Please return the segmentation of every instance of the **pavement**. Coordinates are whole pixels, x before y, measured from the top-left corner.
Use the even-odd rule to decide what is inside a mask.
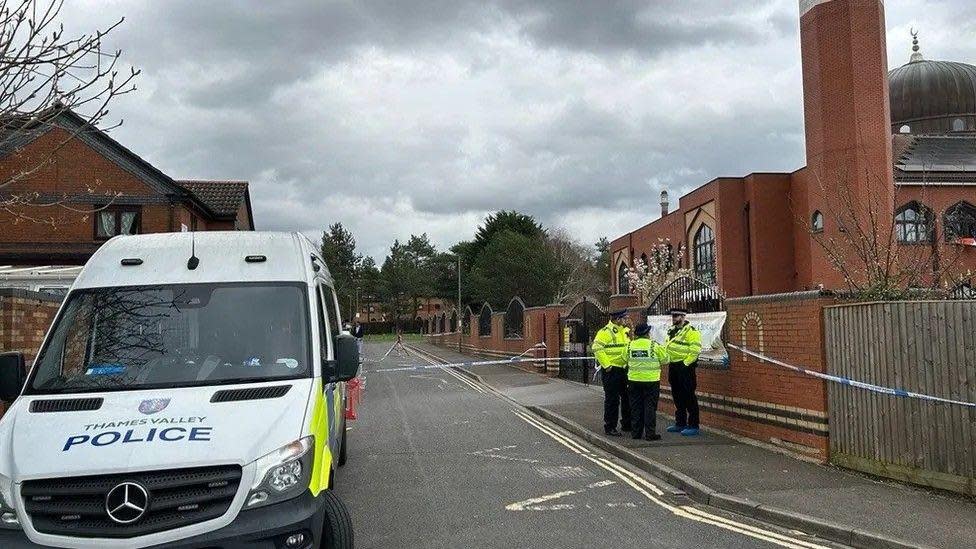
[[[926,490],[833,467],[803,461],[706,430],[694,439],[664,432],[670,418],[659,414],[658,429],[664,440],[657,442],[634,441],[627,437],[612,438],[602,435],[602,388],[544,376],[509,365],[465,366],[463,370],[503,395],[611,453],[686,491],[693,499],[772,522],[819,533],[825,537],[862,547],[976,547],[976,499]],[[419,350],[450,362],[485,360],[423,343],[413,345]],[[662,402],[662,411],[674,411],[670,403]]]
[[[350,422],[347,438],[348,462],[336,474],[336,492],[351,510],[357,548],[423,547],[428,548],[488,547],[564,548],[569,547],[716,547],[747,548],[777,546],[801,549],[838,548],[839,544],[691,501],[682,491],[544,420],[485,386],[449,368],[402,369],[409,365],[430,364],[420,355],[397,356],[396,352],[379,361],[389,344],[366,344],[365,388],[357,420]]]

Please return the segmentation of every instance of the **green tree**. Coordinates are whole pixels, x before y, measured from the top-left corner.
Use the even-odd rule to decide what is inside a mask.
[[[369,256],[364,256],[357,267],[355,275],[358,293],[358,298],[359,302],[374,301],[381,299],[381,278],[380,271],[377,267],[374,259]]]
[[[532,238],[538,237],[544,234],[542,227],[530,216],[514,211],[507,211],[503,210],[488,215],[476,232],[474,240],[461,247],[464,253],[463,262],[469,265],[473,265],[478,255],[492,240],[495,235],[506,231]]]
[[[559,284],[558,273],[560,267],[546,242],[538,236],[532,237],[510,231],[502,231],[494,234],[477,256],[472,266],[469,278],[472,299],[477,302],[487,301],[496,307],[504,306],[512,297],[519,296],[530,306],[546,304],[552,299]]]
[[[400,318],[406,311],[408,261],[405,246],[395,239],[380,270],[379,292],[383,300],[387,305],[387,309],[396,323]]]
[[[405,275],[406,293],[410,298],[412,306],[411,317],[416,314],[421,298],[432,296],[434,292],[434,266],[433,261],[437,252],[426,233],[419,235],[411,235],[407,243],[404,247],[406,263],[404,277]]]
[[[354,298],[356,291],[356,274],[362,260],[361,256],[356,253],[356,242],[351,232],[345,229],[342,224],[337,222],[329,226],[328,230],[323,233],[321,245],[321,253],[333,278],[341,312],[344,320],[351,319],[355,312]]]

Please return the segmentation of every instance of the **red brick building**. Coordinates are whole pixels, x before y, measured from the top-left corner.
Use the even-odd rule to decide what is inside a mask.
[[[72,112],[64,110],[50,120],[39,122],[25,131],[20,127],[17,139],[4,139],[5,150],[0,151],[0,181],[17,180],[0,190],[0,200],[30,196],[26,204],[13,203],[8,210],[0,209],[0,264],[24,265],[81,264],[107,239],[119,234],[204,230],[254,230],[254,225],[247,181],[179,181],[175,180]],[[52,206],[39,206],[45,203],[56,203]]]
[[[802,0],[800,21],[807,165],[791,173],[753,173],[743,177],[718,177],[681,197],[675,209],[668,211],[666,194],[662,194],[662,217],[611,242],[611,284],[616,294],[628,294],[624,272],[639,256],[649,256],[660,238],[688,248],[681,262],[701,279],[713,281],[730,297],[824,288],[843,289],[847,283],[818,242],[850,240],[851,224],[877,232],[877,247],[887,250],[893,240],[897,257],[931,267],[920,285],[931,284],[943,274],[976,269],[976,67],[968,64],[925,60],[916,41],[908,64],[887,72],[883,3],[878,0]],[[881,223],[870,222],[880,214],[892,217]]]

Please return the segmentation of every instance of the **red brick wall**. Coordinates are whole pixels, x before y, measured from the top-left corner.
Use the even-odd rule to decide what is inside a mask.
[[[935,243],[939,256],[939,267],[946,276],[953,277],[971,271],[976,278],[976,248],[962,246],[946,243],[944,239],[945,232],[944,216],[947,209],[962,200],[966,200],[976,205],[976,192],[972,191],[966,192],[968,187],[950,186],[930,186],[900,186],[896,188],[896,208],[914,200],[920,202],[931,210],[934,217],[936,239]],[[898,248],[899,255],[907,264],[930,266],[932,246],[928,245],[911,245],[901,244]],[[926,277],[925,284],[930,283],[930,278]]]
[[[479,324],[477,315],[472,315],[471,331],[469,335],[455,333],[435,334],[428,334],[427,339],[431,343],[455,350],[460,336],[462,351],[489,357],[508,357],[522,354],[526,350],[540,343],[545,342],[550,357],[558,352],[560,339],[559,328],[559,314],[568,312],[568,307],[560,306],[531,307],[525,309],[523,319],[523,337],[511,338],[504,338],[504,312],[492,313],[492,331],[489,337],[478,333]],[[545,356],[546,351],[540,349],[526,355],[538,358]],[[544,363],[536,364],[533,368],[542,371],[546,369]]]
[[[0,289],[0,352],[13,351],[24,352],[28,365],[33,361],[48,329],[60,305],[61,301],[45,294],[14,289]],[[0,402],[0,414],[5,410],[5,406]]]
[[[104,203],[112,202],[114,194],[121,193],[128,197],[150,198],[156,192],[134,176],[99,154],[79,139],[70,139],[55,153],[56,147],[69,137],[66,131],[56,127],[18,153],[4,158],[0,163],[0,177],[6,178],[25,170],[30,170],[46,159],[52,159],[49,163],[22,182],[15,183],[3,190],[10,193],[35,192],[62,195],[91,194],[104,197]],[[35,216],[54,217],[56,225],[20,222],[13,225],[15,217],[5,212],[0,212],[0,225],[5,227],[4,242],[89,242],[93,240],[93,222],[91,214],[74,212],[63,208],[49,208],[31,208],[19,213]],[[145,232],[157,232],[169,230],[169,213],[167,205],[143,207],[143,226]],[[73,204],[74,208],[91,209],[92,205]]]
[[[729,368],[723,369],[700,366],[697,375],[703,425],[719,428],[741,436],[773,444],[790,451],[825,461],[828,453],[826,385],[823,381],[731,351]],[[725,340],[788,363],[824,373],[822,310],[824,306],[835,303],[834,298],[816,291],[730,299],[726,301],[728,314]],[[568,313],[569,307],[550,306],[525,309],[525,338],[507,339],[503,337],[504,313],[493,314],[493,330],[490,337],[481,337],[477,332],[477,317],[472,321],[472,334],[462,337],[462,351],[489,357],[502,357],[516,355],[545,339],[549,357],[557,357],[560,346],[559,315]],[[431,343],[456,349],[458,334],[436,334],[427,336]],[[662,412],[673,413],[666,370],[662,379],[663,399]],[[628,307],[628,314],[634,325],[644,320],[644,307]],[[541,327],[543,316],[546,324],[544,337]],[[555,374],[556,368],[550,367],[549,373]],[[542,351],[533,354],[541,358]]]
[[[747,240],[751,265],[746,265],[747,278],[746,291],[728,296],[758,295],[788,292],[796,289],[796,270],[792,232],[788,229],[797,225],[797,218],[789,207],[791,175],[780,173],[758,173],[747,176],[744,183],[744,198],[748,204],[749,236]],[[803,227],[794,227],[798,232]]]
[[[815,5],[800,17],[800,25],[807,163],[808,167],[805,220],[816,209],[825,213],[825,235],[843,242],[837,218],[852,205],[860,227],[870,228],[869,209],[886,214],[893,211],[892,153],[889,109],[884,9],[881,0],[834,0]],[[833,288],[843,287],[843,279],[827,262],[811,261],[801,278]],[[882,241],[887,242],[886,225],[881,223]]]
[[[730,350],[730,364],[727,370],[699,367],[697,377],[703,424],[718,427],[742,436],[781,446],[794,452],[803,447],[801,453],[826,461],[829,446],[826,432],[813,433],[809,430],[826,430],[827,399],[825,382]],[[727,299],[726,341],[739,345],[794,365],[821,372],[826,371],[823,349],[822,311],[824,306],[835,303],[833,298],[813,292]],[[670,405],[664,405],[664,411],[671,412]],[[661,384],[667,384],[665,373]]]

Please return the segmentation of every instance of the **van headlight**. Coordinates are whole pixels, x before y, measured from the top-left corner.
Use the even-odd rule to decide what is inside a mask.
[[[256,479],[246,500],[245,508],[249,509],[280,502],[302,494],[309,486],[314,454],[314,436],[309,436],[290,443],[256,460]]]
[[[8,478],[0,475],[0,529],[22,529],[12,504],[13,498],[12,484]]]

